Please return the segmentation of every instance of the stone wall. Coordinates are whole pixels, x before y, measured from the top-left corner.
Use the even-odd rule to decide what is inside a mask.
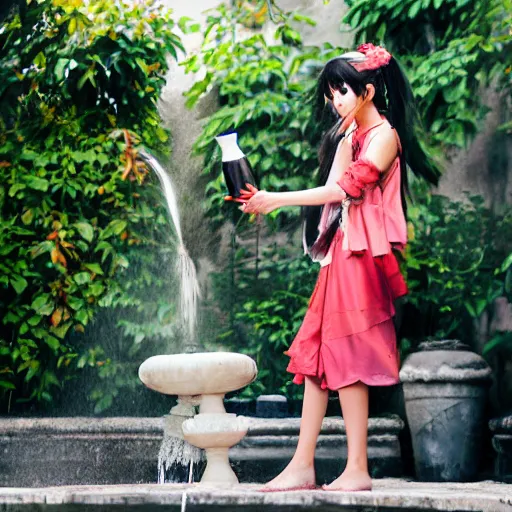
[[[78,485],[156,483],[158,452],[163,438],[164,418],[92,418],[74,417],[70,418],[34,418],[0,419],[0,487],[38,487],[64,485]],[[295,450],[298,438],[300,418],[272,419],[251,418],[247,436],[230,451],[230,460],[241,482],[264,482],[274,477],[287,465]],[[402,476],[402,465],[398,435],[403,428],[403,421],[394,417],[370,418],[368,444],[370,470],[375,478]],[[319,483],[329,482],[336,478],[346,463],[347,449],[344,423],[342,419],[330,417],[324,420],[318,443],[316,458]],[[197,478],[202,467],[197,467]]]
[[[498,127],[511,118],[503,100],[498,93],[491,90],[484,91],[486,102],[490,110],[482,124],[481,130],[466,150],[460,150],[448,155],[444,173],[437,192],[454,199],[463,199],[465,192],[482,195],[486,199],[486,203],[499,213],[503,204],[510,204],[512,200],[512,135],[497,131]]]

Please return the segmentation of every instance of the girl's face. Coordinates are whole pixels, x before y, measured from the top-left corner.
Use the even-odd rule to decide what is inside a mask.
[[[329,86],[330,90],[330,98],[327,98],[327,100],[331,101],[334,107],[340,116],[344,119],[352,111],[356,108],[358,101],[358,97],[353,90],[348,84],[344,83],[339,89],[335,89]]]

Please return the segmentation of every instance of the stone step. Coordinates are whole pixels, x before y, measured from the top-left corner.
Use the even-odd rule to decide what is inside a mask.
[[[157,481],[157,458],[163,435],[164,418],[104,418],[75,417],[71,418],[28,418],[0,419],[0,487],[28,487],[58,485],[151,483]],[[272,478],[284,468],[293,455],[298,438],[300,418],[269,419],[251,418],[248,434],[241,443],[230,450],[230,458],[233,468],[242,482],[264,482]],[[372,475],[377,478],[403,475],[398,435],[403,427],[402,419],[395,417],[369,419],[369,459]],[[330,482],[342,471],[346,458],[346,440],[343,419],[329,417],[324,420],[318,443],[316,462],[318,483]],[[197,467],[196,478],[200,473],[201,467]]]

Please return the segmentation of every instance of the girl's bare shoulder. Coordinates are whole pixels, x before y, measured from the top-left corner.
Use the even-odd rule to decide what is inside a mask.
[[[386,170],[391,164],[398,154],[399,148],[398,138],[396,132],[387,121],[375,129],[366,151],[365,157],[376,165],[380,170]]]

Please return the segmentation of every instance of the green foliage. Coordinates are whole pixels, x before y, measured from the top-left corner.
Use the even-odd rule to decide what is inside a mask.
[[[350,8],[343,21],[354,29],[357,42],[384,41],[389,48],[405,64],[416,96],[421,117],[433,144],[444,149],[448,146],[464,146],[478,130],[478,123],[487,111],[482,90],[491,84],[504,88],[506,97],[510,98],[511,90],[510,63],[512,59],[512,37],[509,30],[511,20],[512,6],[510,0],[409,0],[349,0]]]
[[[489,355],[504,356],[508,359],[512,354],[512,332],[497,330],[484,346],[483,351],[483,355]],[[505,297],[509,303],[512,302],[512,252],[507,255],[507,256],[500,267],[495,270],[495,274],[500,281],[501,287],[501,295]]]
[[[420,201],[410,208],[409,215],[413,231],[407,250],[406,259],[407,278],[410,291],[405,302],[415,308],[414,327],[411,333],[417,341],[427,337],[445,338],[449,336],[471,341],[473,326],[471,320],[476,319],[503,293],[503,281],[495,272],[511,249],[512,213],[510,209],[503,215],[497,216],[484,206],[482,198],[478,196],[469,196],[465,202],[453,201],[443,196],[431,195],[423,191]]]
[[[50,402],[64,382],[85,366],[103,367],[110,356],[106,340],[101,347],[87,335],[101,308],[122,308],[133,322],[162,306],[154,301],[146,305],[142,292],[149,287],[163,291],[165,284],[158,278],[162,260],[169,259],[169,226],[159,191],[137,159],[134,146],[140,143],[165,153],[169,134],[161,128],[155,102],[165,82],[166,54],[175,55],[182,45],[172,31],[174,25],[169,13],[150,1],[143,5],[109,0],[95,2],[32,0],[23,20],[16,14],[6,20],[0,33],[0,128],[0,283],[3,288],[0,300],[0,315],[3,319],[0,334],[0,400],[7,402],[42,400]],[[135,347],[126,346],[131,355],[140,348],[140,339],[135,336]],[[109,400],[96,395],[101,410]]]
[[[219,93],[220,107],[207,121],[201,134],[195,144],[195,152],[204,157],[204,173],[208,176],[206,208],[212,220],[222,223],[233,206],[222,201],[225,193],[221,171],[220,150],[214,140],[215,136],[227,130],[237,130],[241,149],[247,154],[261,187],[276,191],[299,189],[311,186],[318,163],[313,138],[314,127],[311,122],[310,93],[315,81],[314,73],[325,60],[340,51],[328,45],[321,47],[303,47],[299,32],[291,27],[291,21],[313,23],[310,19],[296,13],[288,15],[281,13],[275,35],[275,44],[269,44],[260,33],[243,40],[236,35],[242,20],[246,20],[247,12],[244,8],[229,8],[222,4],[208,15],[205,37],[200,54],[192,56],[184,62],[187,71],[192,72],[203,66],[206,72],[203,80],[196,82],[186,94],[188,107],[194,106],[201,97],[213,90]],[[276,220],[274,228],[297,220],[297,209],[272,213],[269,219]]]

